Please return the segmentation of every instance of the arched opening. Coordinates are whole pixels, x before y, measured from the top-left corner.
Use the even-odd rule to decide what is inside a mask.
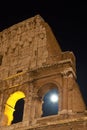
[[[17,117],[18,118],[15,113],[19,110],[17,109],[20,109],[20,107],[18,108],[19,105],[17,105],[21,103],[19,102],[23,103],[24,102],[23,99],[25,98],[25,94],[23,92],[19,91],[16,92],[12,94],[11,94],[6,103],[5,108],[4,115],[7,117],[8,121],[7,119],[7,124],[5,125],[10,125],[12,123],[17,123],[17,121],[13,121],[15,120],[13,119]],[[21,118],[18,122],[22,120],[23,113],[22,116],[20,113]],[[22,103],[23,107],[22,105],[22,112],[23,110],[24,105]]]
[[[46,93],[43,98],[43,102],[42,109],[43,113],[42,117],[54,115],[58,114],[58,90],[56,89],[52,89]]]
[[[39,98],[43,100],[42,101],[43,103],[41,109],[42,107],[42,113],[44,113],[40,116],[42,117],[54,115],[58,114],[59,108],[59,90],[56,84],[52,83],[47,83],[49,84],[46,84],[39,89],[38,94]]]
[[[17,123],[22,121],[23,117],[24,103],[24,99],[22,99],[24,98],[20,99],[16,102],[14,114],[13,112],[13,120],[11,124]]]

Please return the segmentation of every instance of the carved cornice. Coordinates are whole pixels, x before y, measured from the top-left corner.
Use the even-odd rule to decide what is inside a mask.
[[[0,85],[1,87],[1,91],[6,89],[10,89],[15,87],[22,86],[22,85],[27,83],[31,83],[35,80],[41,79],[44,78],[51,76],[60,75],[69,77],[72,76],[75,78],[76,78],[76,75],[74,70],[71,66],[72,62],[71,59],[67,59],[69,60],[59,61],[61,62],[56,62],[55,64],[47,65],[34,69],[30,70],[26,72],[22,72],[11,76],[6,78],[3,80],[2,81],[2,85]],[[67,63],[67,68],[66,66]]]
[[[71,59],[67,59],[67,60],[60,61],[55,63],[56,64],[51,64],[40,67],[36,69],[30,70],[29,72],[31,76],[31,77],[35,77],[36,76],[35,80],[38,76],[39,74],[39,77],[42,73],[42,76],[44,72],[47,74],[44,74],[45,76],[50,75],[58,74],[72,76],[70,74],[71,72],[76,79],[75,69],[71,66],[72,62],[72,60]],[[66,67],[62,65],[67,64],[67,67]],[[47,70],[48,74],[46,72]]]
[[[76,79],[76,75],[73,69],[74,68],[69,67],[71,68],[68,68],[60,73],[62,74],[60,75],[67,77],[72,77],[70,78],[75,77]]]

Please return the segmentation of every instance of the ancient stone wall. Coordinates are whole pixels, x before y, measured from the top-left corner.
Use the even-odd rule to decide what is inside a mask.
[[[0,73],[0,78],[4,78],[9,76],[15,74],[20,71],[25,71],[39,67],[43,66],[47,61],[47,59],[50,55],[48,53],[53,50],[55,54],[57,50],[58,54],[61,50],[56,43],[57,47],[54,46],[53,49],[50,45],[49,42],[53,42],[52,46],[56,41],[54,36],[53,35],[51,31],[51,35],[50,40],[48,43],[48,38],[49,33],[51,30],[49,31],[50,28],[48,26],[40,16],[36,16],[36,17],[30,19],[15,25],[5,30],[0,33],[0,62],[1,60],[0,65],[1,63],[0,71],[4,73]],[[51,40],[52,38],[52,41]]]
[[[58,120],[58,118],[51,117],[49,118],[45,118],[41,120],[39,119],[37,124],[36,125],[28,126],[25,127],[26,124],[24,123],[25,124],[21,123],[12,125],[6,128],[7,127],[1,127],[1,130],[9,130],[7,129],[12,130],[16,130],[14,129],[19,130],[87,130],[87,118],[83,118],[79,119],[81,118],[75,119],[68,119]]]
[[[51,29],[47,23],[38,15],[29,19],[28,19],[0,32],[0,118],[0,126],[2,130],[8,130],[6,129],[13,130],[18,129],[23,130],[34,129],[38,130],[42,129],[53,130],[79,130],[83,127],[86,130],[87,124],[86,112],[85,111],[86,109],[79,87],[76,82],[76,68],[75,57],[73,53],[68,51],[64,52],[63,53],[61,49],[53,34]],[[59,92],[59,103],[58,101],[59,109],[57,115],[53,116],[45,117],[41,117],[42,113],[43,96],[53,88],[57,88]],[[13,119],[13,112],[15,109],[15,104],[21,98],[21,96],[17,98],[18,99],[12,98],[12,105],[7,103],[8,99],[17,92],[23,93],[25,95],[24,99],[25,103],[24,105],[23,120],[16,124],[10,124]],[[11,116],[9,119],[9,114],[5,110],[11,112]],[[8,125],[8,121],[10,122]],[[13,101],[14,99],[15,103]]]

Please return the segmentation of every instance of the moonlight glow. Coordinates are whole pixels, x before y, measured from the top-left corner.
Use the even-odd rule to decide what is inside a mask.
[[[58,100],[58,95],[56,94],[52,94],[50,98],[51,102],[56,103]]]

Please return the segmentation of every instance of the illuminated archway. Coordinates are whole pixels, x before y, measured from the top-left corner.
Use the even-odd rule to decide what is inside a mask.
[[[14,114],[13,112],[13,119],[11,123],[12,124],[20,122],[22,122],[23,118],[24,104],[24,99],[22,98],[20,99],[16,102]]]
[[[23,92],[19,91],[16,92],[12,94],[11,94],[6,103],[5,108],[4,115],[8,118],[7,125],[10,125],[13,119],[13,114],[15,110],[15,105],[18,100],[22,98],[25,98],[25,94]]]

